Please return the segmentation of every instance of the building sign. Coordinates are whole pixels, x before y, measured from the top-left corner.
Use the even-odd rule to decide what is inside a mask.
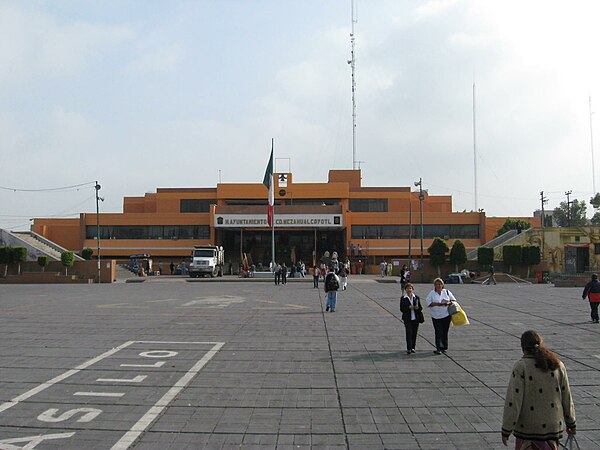
[[[292,214],[280,215],[274,214],[274,220],[275,228],[336,228],[342,227],[343,223],[342,214]],[[245,228],[268,227],[266,211],[264,215],[248,214],[229,214],[215,215],[215,228]]]

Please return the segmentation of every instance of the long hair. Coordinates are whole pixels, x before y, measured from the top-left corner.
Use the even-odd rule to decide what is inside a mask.
[[[534,356],[535,360],[535,366],[545,372],[551,371],[557,369],[560,365],[560,360],[557,355],[545,346],[541,334],[534,330],[528,330],[521,335],[521,346],[524,353]]]

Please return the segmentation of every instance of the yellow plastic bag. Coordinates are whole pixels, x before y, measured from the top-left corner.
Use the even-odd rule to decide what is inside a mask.
[[[470,323],[466,314],[460,305],[457,304],[458,309],[458,313],[451,315],[451,319],[453,326],[459,326],[466,325],[470,324]]]

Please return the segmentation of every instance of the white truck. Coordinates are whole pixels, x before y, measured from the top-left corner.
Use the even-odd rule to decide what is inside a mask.
[[[191,261],[189,268],[189,277],[196,277],[208,275],[212,277],[216,276],[221,277],[224,272],[224,251],[222,246],[193,246]]]

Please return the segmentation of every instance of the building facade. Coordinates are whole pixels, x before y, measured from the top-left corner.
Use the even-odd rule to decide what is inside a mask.
[[[422,199],[408,187],[362,187],[360,170],[330,170],[327,183],[295,183],[292,173],[275,173],[275,260],[289,264],[301,260],[308,265],[318,260],[325,251],[337,251],[341,258],[351,257],[350,248],[362,249],[360,256],[365,264],[376,264],[382,259],[419,259],[421,255],[421,233],[423,253],[427,257],[427,250],[435,236],[446,239],[450,247],[455,239],[461,239],[468,251],[485,243],[499,220],[494,220],[487,224],[484,212],[452,212],[452,196],[431,196],[424,190]],[[254,264],[268,265],[271,260],[272,231],[267,225],[267,188],[261,183],[222,183],[213,188],[161,188],[142,197],[124,197],[123,213],[100,214],[98,230],[96,214],[81,214],[78,219],[53,219],[39,218],[34,220],[33,231],[78,253],[85,247],[96,249],[99,230],[101,257],[124,259],[133,254],[148,253],[158,260],[189,257],[193,245],[223,245],[227,259],[236,267],[245,257]]]

